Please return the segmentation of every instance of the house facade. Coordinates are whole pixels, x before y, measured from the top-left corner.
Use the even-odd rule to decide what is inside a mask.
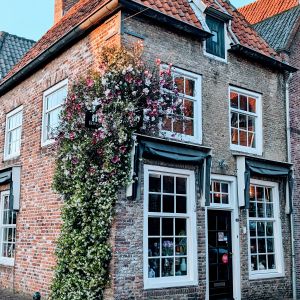
[[[175,4],[171,1],[111,1],[81,0],[72,2],[73,6],[62,6],[58,0],[55,8],[69,7],[67,11],[57,9],[56,23],[22,60],[0,83],[0,101],[3,108],[0,112],[0,150],[1,231],[0,286],[26,293],[41,292],[42,296],[48,296],[55,265],[54,249],[61,223],[60,212],[63,200],[52,191],[51,185],[55,164],[55,152],[50,131],[58,123],[58,115],[69,87],[90,70],[98,70],[100,49],[105,45],[129,45],[143,41],[145,60],[152,64],[158,58],[165,63],[172,62],[174,80],[189,111],[184,125],[172,121],[164,129],[166,138],[154,138],[137,135],[139,158],[135,167],[139,180],[134,186],[122,189],[116,205],[116,212],[111,234],[113,256],[110,267],[111,281],[105,292],[105,299],[283,299],[292,297],[291,195],[292,167],[288,160],[286,115],[286,86],[290,73],[295,71],[248,25],[243,16],[226,1],[179,1]],[[134,189],[137,197],[127,197]]]

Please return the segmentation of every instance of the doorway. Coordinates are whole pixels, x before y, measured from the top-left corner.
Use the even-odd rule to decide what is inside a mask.
[[[231,215],[231,211],[215,210],[208,210],[208,247],[209,279],[209,299],[214,300],[233,300],[233,287],[232,264],[232,248]]]

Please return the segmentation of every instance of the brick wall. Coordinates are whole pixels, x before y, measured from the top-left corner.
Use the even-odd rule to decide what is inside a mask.
[[[299,242],[300,234],[300,205],[299,201],[300,193],[300,112],[299,108],[300,90],[300,75],[299,71],[294,73],[290,84],[290,115],[291,137],[291,147],[292,161],[294,165],[295,184],[294,187],[294,216],[295,244],[296,256],[297,284],[297,294],[300,298],[300,240]],[[290,51],[290,63],[296,67],[296,68],[300,69],[300,32],[298,32],[293,41]]]

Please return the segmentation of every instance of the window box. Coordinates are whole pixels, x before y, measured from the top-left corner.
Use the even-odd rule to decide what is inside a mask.
[[[62,108],[62,106],[67,96],[68,86],[68,81],[67,79],[52,87],[43,93],[43,109],[42,132],[42,142],[41,140],[42,147],[53,143],[56,135],[56,130],[59,124],[59,118]]]
[[[154,288],[173,287],[191,285],[197,285],[197,267],[196,226],[195,199],[195,180],[193,171],[175,169],[152,166],[145,166],[144,213],[144,287],[147,289]]]
[[[239,151],[254,154],[262,155],[262,121],[261,98],[259,94],[240,89],[239,88],[229,87],[229,94],[230,126],[230,146],[231,150]]]
[[[21,106],[7,114],[6,119],[5,141],[4,152],[4,160],[8,160],[20,156],[21,140],[22,129],[23,107]]]

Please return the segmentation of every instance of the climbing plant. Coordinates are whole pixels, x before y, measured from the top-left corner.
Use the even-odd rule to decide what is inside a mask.
[[[139,44],[129,50],[124,48],[112,48],[104,49],[101,56],[102,64],[98,72],[91,74],[74,85],[69,93],[61,114],[61,123],[57,131],[57,150],[56,169],[54,179],[54,189],[63,196],[62,219],[61,233],[57,243],[57,264],[51,292],[51,299],[55,300],[64,299],[80,300],[85,299],[102,299],[104,290],[109,281],[109,265],[111,257],[111,248],[109,244],[109,236],[114,214],[114,207],[120,188],[126,187],[130,180],[130,154],[132,147],[132,133],[137,132],[144,132],[148,134],[157,134],[162,118],[175,117],[181,118],[183,108],[181,101],[171,76],[171,66],[161,69],[159,59],[151,70],[143,61],[143,46]],[[92,129],[85,126],[85,116],[87,111],[95,111],[99,125],[96,129]]]

